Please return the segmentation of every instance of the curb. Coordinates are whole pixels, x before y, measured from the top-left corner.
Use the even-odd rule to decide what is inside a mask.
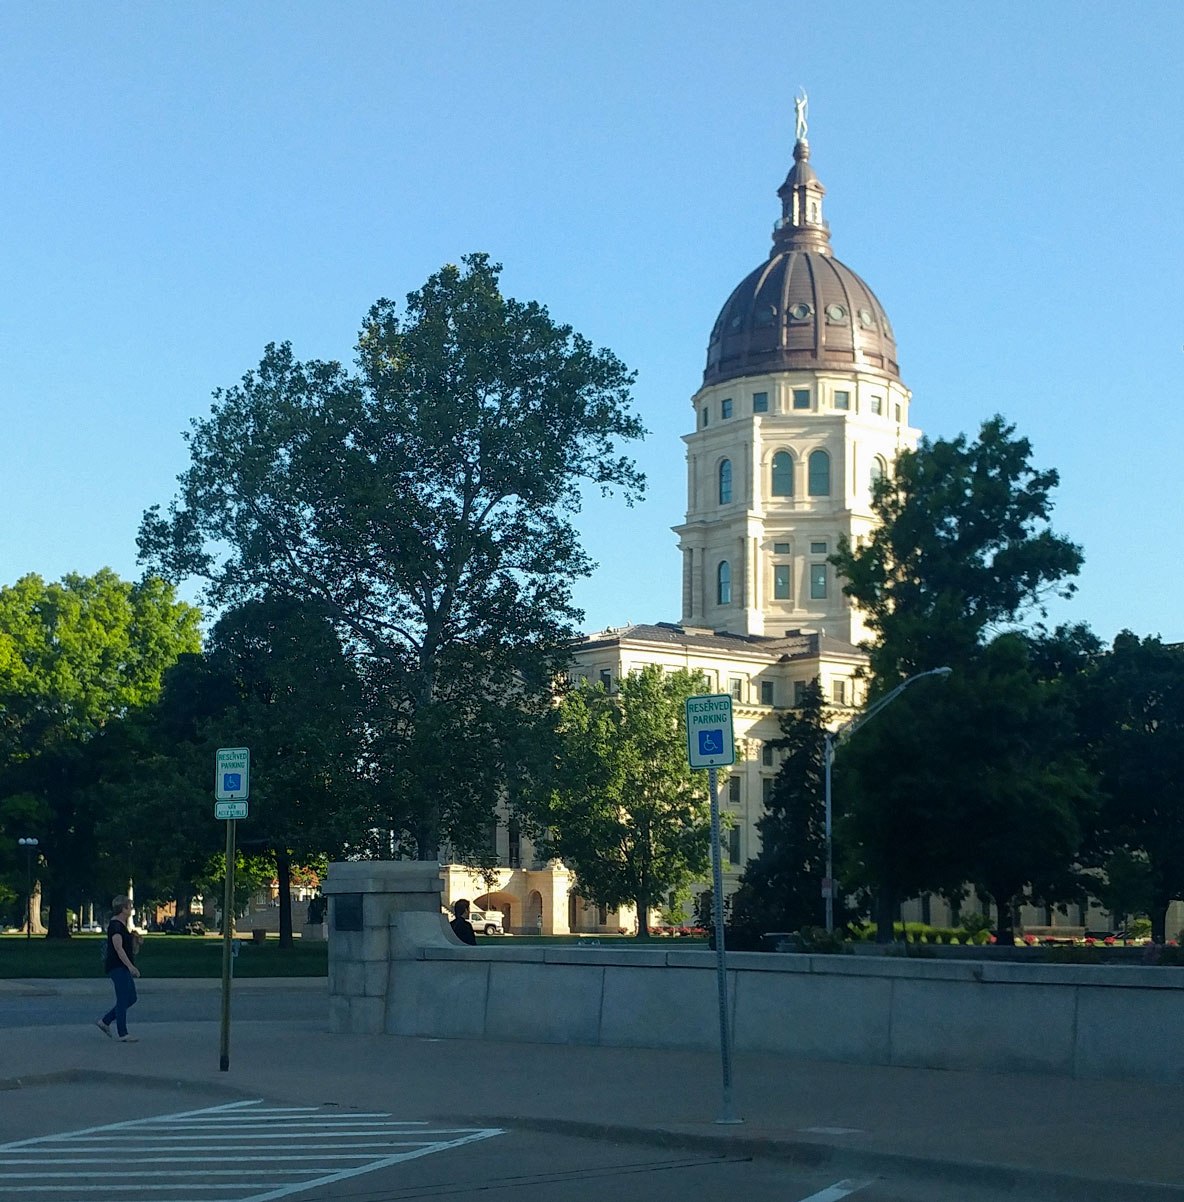
[[[244,1089],[237,1086],[215,1082],[205,1082],[102,1070],[80,1069],[70,1069],[59,1071],[0,1079],[0,1092],[66,1084],[112,1084],[164,1090],[220,1095],[236,1099],[257,1099],[261,1091]]]
[[[809,1141],[673,1128],[647,1128],[575,1120],[487,1115],[479,1120],[486,1124],[560,1134],[589,1139],[728,1155],[744,1154],[756,1158],[783,1160],[809,1168],[828,1166],[845,1172],[918,1178],[968,1186],[987,1187],[1008,1194],[1023,1191],[1046,1202],[1167,1202],[1184,1199],[1184,1185],[1125,1179],[1088,1178],[1044,1170],[1019,1168],[974,1161],[956,1161],[910,1154],[845,1148]],[[466,1122],[478,1122],[473,1116],[454,1116]]]

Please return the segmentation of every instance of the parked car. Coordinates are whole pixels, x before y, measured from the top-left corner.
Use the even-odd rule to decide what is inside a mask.
[[[493,910],[485,911],[470,908],[469,920],[473,927],[475,932],[482,933],[487,935],[504,934],[503,921],[503,916],[501,912]]]

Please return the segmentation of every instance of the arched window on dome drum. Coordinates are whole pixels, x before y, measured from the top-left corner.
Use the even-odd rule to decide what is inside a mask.
[[[721,561],[717,570],[717,604],[722,605],[729,605],[731,601],[731,573],[728,561]]]
[[[883,457],[877,455],[873,457],[870,469],[869,478],[869,485],[870,491],[874,494],[876,483],[887,475],[887,464]]]
[[[823,450],[816,450],[809,455],[808,466],[808,495],[813,496],[829,496],[831,492],[831,463],[829,454]]]
[[[794,468],[792,456],[787,451],[779,451],[772,457],[771,480],[771,495],[775,497],[792,497],[794,484]]]
[[[729,504],[732,500],[732,463],[726,459],[720,463],[718,477],[718,486],[719,505]]]

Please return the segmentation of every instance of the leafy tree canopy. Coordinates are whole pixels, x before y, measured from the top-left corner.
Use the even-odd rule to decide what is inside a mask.
[[[906,676],[938,666],[959,664],[998,626],[1016,621],[1050,593],[1070,596],[1083,558],[1080,548],[1048,527],[1058,472],[1033,468],[1029,440],[1015,436],[1015,427],[998,415],[983,423],[977,439],[923,440],[918,448],[901,452],[893,472],[877,482],[872,507],[880,523],[860,546],[842,538],[832,561],[846,581],[844,591],[862,612],[873,633],[871,663],[876,691],[886,691]]]
[[[165,515],[155,508],[146,513],[138,539],[142,557],[169,577],[203,576],[214,600],[236,603],[266,595],[314,601],[359,654],[383,662],[394,737],[406,748],[423,747],[415,728],[439,704],[453,717],[474,688],[506,701],[500,724],[511,724],[522,697],[545,693],[582,616],[572,603],[572,582],[592,570],[571,521],[587,485],[621,492],[630,503],[643,493],[644,479],[618,446],[645,434],[631,407],[632,375],[614,355],[552,320],[543,306],[502,296],[497,265],[479,253],[439,271],[408,297],[403,315],[386,299],[372,307],[361,329],[354,372],[334,362],[298,362],[287,344],[268,346],[259,367],[231,388],[217,391],[211,417],[194,422],[188,438],[191,462]],[[406,784],[410,803],[421,815],[415,841],[422,858],[435,858],[443,831],[439,797],[464,790],[464,782],[421,776]]]
[[[708,689],[701,674],[682,671],[668,674],[654,664],[621,678],[619,692],[611,695],[599,684],[582,683],[564,698],[557,716],[558,757],[552,790],[531,814],[544,854],[560,858],[575,874],[580,895],[607,908],[631,902],[638,907],[638,938],[648,937],[648,910],[704,875],[710,863],[710,804],[702,772],[691,773],[686,756],[685,700]]]

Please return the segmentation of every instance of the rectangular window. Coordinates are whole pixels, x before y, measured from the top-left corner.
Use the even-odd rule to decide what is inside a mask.
[[[810,564],[810,599],[825,599],[827,595],[827,564]]]
[[[870,399],[871,413],[875,415],[882,415],[883,411],[883,397],[874,394]]]
[[[794,389],[792,392],[792,408],[795,410],[808,410],[810,407],[810,400],[811,394],[809,389]]]
[[[599,681],[606,691],[611,691],[612,687],[612,673],[610,669],[603,669],[599,671]]]
[[[834,394],[834,400],[833,405],[834,409],[846,411],[850,409],[850,395],[849,391],[843,390],[837,390]]]
[[[761,782],[762,788],[762,804],[767,808],[771,801],[774,782],[772,778],[763,778]]]
[[[774,705],[774,682],[770,680],[764,680],[760,682],[761,705]]]
[[[733,700],[739,701],[742,700],[743,682],[742,678],[736,677],[729,677],[729,692]]]
[[[791,599],[791,566],[787,564],[778,564],[773,567],[774,587],[774,599],[779,600]]]
[[[810,546],[810,550],[811,554],[826,554],[828,549],[828,545],[826,541],[811,541]]]
[[[895,422],[900,423],[902,419],[902,408],[900,404],[895,404]]]
[[[802,704],[805,698],[807,683],[806,681],[794,681],[794,705],[797,706]]]
[[[730,419],[733,415],[733,400],[730,398],[721,399],[721,419]]]
[[[773,548],[774,554],[781,555],[788,555],[791,551],[791,544],[788,542],[775,542]]]
[[[846,680],[836,680],[832,682],[832,700],[835,704],[842,705],[846,705],[847,701]]]
[[[736,866],[741,863],[740,840],[741,831],[738,825],[732,827],[728,832],[728,856],[729,862],[732,866]]]
[[[762,743],[762,765],[766,767],[772,767],[774,764],[774,748],[772,744],[768,742]]]
[[[769,411],[768,392],[755,392],[752,398],[752,407],[754,413],[765,413]]]
[[[739,805],[741,800],[741,783],[739,777],[734,775],[728,777],[728,800],[730,804]]]
[[[700,423],[701,427],[707,427],[709,423],[709,409],[705,405],[701,412],[701,418]]]

